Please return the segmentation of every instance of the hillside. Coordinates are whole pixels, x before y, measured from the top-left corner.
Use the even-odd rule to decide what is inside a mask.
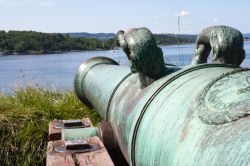
[[[99,39],[93,38],[79,37],[75,38],[65,34],[59,34],[45,33],[30,31],[10,31],[6,32],[4,31],[0,31],[0,51],[3,54],[41,54],[63,52],[76,50],[80,51],[85,50],[105,50],[114,48],[115,44],[112,39],[103,41]]]
[[[67,34],[71,37],[81,37],[90,38],[94,38],[102,40],[107,40],[115,37],[115,34],[113,33],[95,33],[79,32],[75,32],[71,33],[65,33]]]

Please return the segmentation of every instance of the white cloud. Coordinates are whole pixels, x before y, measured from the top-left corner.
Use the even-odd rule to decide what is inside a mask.
[[[175,14],[175,16],[180,17],[186,16],[190,15],[189,11],[183,10],[181,10],[181,11]]]
[[[213,21],[213,23],[217,24],[218,23],[221,21],[217,18],[214,18]]]

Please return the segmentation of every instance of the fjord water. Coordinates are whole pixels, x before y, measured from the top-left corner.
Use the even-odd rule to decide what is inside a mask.
[[[21,86],[25,86],[29,85],[34,86],[43,86],[51,88],[60,89],[73,89],[73,81],[75,72],[81,63],[92,57],[97,56],[104,56],[109,57],[117,61],[122,65],[128,65],[128,61],[125,55],[122,50],[117,50],[113,51],[107,50],[109,51],[88,51],[68,53],[59,54],[41,55],[22,55],[0,56],[0,91],[7,93],[11,93],[16,87]],[[165,62],[173,64],[180,66],[189,65],[191,61],[194,51],[194,47],[193,43],[188,45],[184,45],[162,46]],[[245,42],[246,57],[241,67],[250,67],[250,42]]]

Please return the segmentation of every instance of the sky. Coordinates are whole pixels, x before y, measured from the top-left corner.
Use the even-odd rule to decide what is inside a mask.
[[[30,30],[44,32],[84,32],[97,33],[101,32],[108,33],[110,32],[115,33],[122,29],[123,30],[136,27],[147,27],[154,33],[177,33],[196,34],[206,27],[216,25],[227,25],[237,29],[244,33],[250,32],[250,22],[248,17],[250,17],[250,0],[195,0],[0,0],[0,30]],[[180,19],[180,30],[178,27],[178,16]]]

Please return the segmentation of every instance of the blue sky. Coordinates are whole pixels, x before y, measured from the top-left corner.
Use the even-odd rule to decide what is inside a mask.
[[[209,0],[121,0],[37,0],[0,0],[0,30],[30,30],[46,32],[90,32],[94,33],[99,32],[116,32],[121,29],[125,29],[133,27],[148,27],[153,33],[184,33],[195,34],[201,31],[203,28],[214,25],[226,25],[234,27],[245,33],[250,31],[250,22],[248,18],[250,15],[250,0],[219,0],[215,1]],[[180,24],[181,32],[178,32],[177,19],[180,15]]]

